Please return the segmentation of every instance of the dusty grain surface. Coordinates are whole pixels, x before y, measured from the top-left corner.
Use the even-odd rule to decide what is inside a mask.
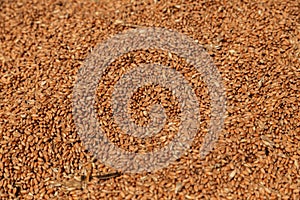
[[[18,1],[0,0],[0,199],[181,199],[299,199],[300,187],[299,159],[300,153],[300,2],[295,0],[245,1],[232,0],[192,1],[161,1],[157,0],[145,1],[46,1]],[[89,53],[96,45],[110,36],[123,30],[148,26],[155,26],[167,28],[183,33],[199,41],[211,56],[222,76],[226,90],[227,100],[227,116],[224,129],[213,151],[203,159],[199,158],[199,150],[205,134],[209,115],[205,111],[209,110],[205,85],[198,81],[198,93],[203,111],[203,123],[190,149],[179,159],[167,168],[152,173],[136,174],[120,174],[95,159],[85,148],[76,132],[72,116],[72,91],[76,78],[76,73]],[[165,143],[154,140],[143,142],[136,140],[134,144],[130,143],[134,139],[107,131],[111,141],[127,150],[150,150]],[[155,56],[158,52],[163,62],[168,62],[168,54],[160,51],[149,53]],[[125,56],[116,61],[115,66],[128,65]],[[138,61],[148,52],[134,52],[133,57]],[[174,136],[166,133],[168,141]],[[101,97],[97,109],[101,109]]]

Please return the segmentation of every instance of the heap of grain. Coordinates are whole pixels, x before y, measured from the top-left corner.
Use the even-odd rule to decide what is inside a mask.
[[[53,0],[47,2],[33,1],[11,1],[5,0],[0,2],[0,165],[0,199],[44,199],[51,198],[98,199],[102,198],[113,199],[256,199],[260,198],[275,199],[299,199],[300,177],[299,169],[300,111],[300,10],[298,1],[222,1],[149,1],[83,1],[79,0],[74,2]],[[213,151],[204,158],[198,156],[209,121],[209,98],[205,85],[200,79],[196,82],[200,106],[202,123],[192,145],[181,158],[166,168],[151,173],[133,174],[121,174],[97,160],[85,147],[77,134],[72,116],[72,91],[78,70],[89,53],[96,45],[110,36],[127,29],[155,26],[167,28],[187,35],[198,41],[210,55],[221,74],[227,95],[227,115],[224,128]],[[144,141],[109,130],[107,134],[110,141],[124,149],[132,151],[149,151],[167,144],[175,136],[173,132],[162,133],[149,140]],[[130,64],[157,61],[173,67],[187,65],[178,55],[169,56],[168,52],[160,51],[144,51],[140,50],[119,58],[109,67],[119,69]],[[107,121],[110,128],[109,112],[100,115],[107,99],[98,98],[95,108],[98,112],[99,121]],[[138,120],[139,114],[144,108],[132,103],[132,117]],[[172,103],[171,101],[169,116],[172,120],[176,120],[176,103]],[[150,87],[138,92],[142,93],[150,93],[155,90]],[[140,101],[138,93],[132,100]],[[156,96],[160,94],[168,95],[168,91],[164,90]],[[101,89],[97,94],[101,97]]]

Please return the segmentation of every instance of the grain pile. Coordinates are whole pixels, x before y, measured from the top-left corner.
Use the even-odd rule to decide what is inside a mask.
[[[17,1],[1,0],[0,5],[0,180],[0,199],[48,199],[179,199],[300,199],[300,194],[300,142],[300,5],[298,1],[282,1],[278,0],[264,1],[181,1],[177,0],[167,1],[90,1]],[[213,151],[203,159],[198,156],[209,118],[209,103],[205,85],[201,81],[197,82],[200,102],[202,124],[191,148],[179,159],[167,168],[152,173],[134,174],[120,174],[113,169],[104,165],[86,150],[76,132],[72,114],[72,91],[76,78],[76,74],[90,51],[99,43],[112,35],[127,29],[154,26],[168,28],[185,34],[199,41],[211,56],[222,76],[227,96],[227,116],[224,129]],[[132,151],[150,150],[159,147],[173,138],[173,133],[164,134],[144,143],[123,135],[110,132],[109,137],[115,144]],[[172,65],[167,52],[157,51],[152,52],[136,51],[129,55],[125,55],[114,62],[114,66],[126,66],[130,62],[151,61],[153,57]],[[175,120],[176,103],[171,103],[169,116]],[[101,114],[101,97],[95,107]],[[132,104],[133,116],[138,105]],[[156,89],[149,87],[139,93]],[[183,67],[186,63],[178,57],[179,61]],[[132,98],[140,102],[139,95]],[[164,135],[166,140],[159,142]]]

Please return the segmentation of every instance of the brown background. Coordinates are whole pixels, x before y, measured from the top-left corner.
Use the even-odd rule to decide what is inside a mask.
[[[211,199],[299,199],[300,187],[299,158],[300,152],[300,7],[299,1],[239,1],[235,0],[197,1],[88,1],[18,1],[0,0],[0,195],[1,199],[67,199],[71,198],[78,199]],[[99,176],[115,170],[94,159],[85,149],[77,135],[72,117],[72,88],[75,82],[77,72],[89,52],[99,43],[110,36],[126,29],[144,27],[156,26],[167,28],[183,33],[199,41],[211,56],[222,75],[227,94],[227,116],[224,129],[213,152],[203,159],[199,159],[199,150],[205,129],[201,129],[192,146],[181,159],[164,169],[153,173],[135,174],[123,174],[103,180]]]

